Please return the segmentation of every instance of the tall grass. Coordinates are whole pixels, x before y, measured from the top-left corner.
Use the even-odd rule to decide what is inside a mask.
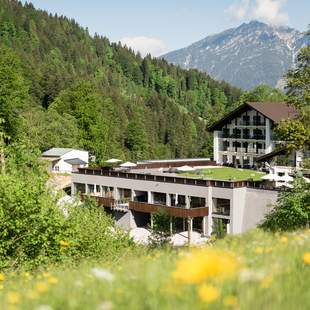
[[[21,272],[3,274],[0,292],[1,307],[5,309],[152,309],[286,309],[310,309],[310,258],[305,254],[310,251],[310,231],[303,231],[282,235],[266,233],[256,230],[242,236],[227,237],[201,249],[169,249],[157,250],[137,249],[112,260],[85,260],[77,266],[66,264],[57,267],[51,266],[45,270],[38,270],[30,274]],[[201,277],[193,277],[195,271],[204,273]],[[192,260],[193,264],[183,267]]]

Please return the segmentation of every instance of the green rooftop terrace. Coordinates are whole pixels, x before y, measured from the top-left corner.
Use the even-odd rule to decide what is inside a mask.
[[[242,181],[250,179],[254,181],[259,181],[266,173],[259,172],[252,170],[246,169],[242,169],[227,167],[219,167],[217,168],[210,168],[198,169],[191,172],[177,173],[181,176],[206,179],[209,180],[233,181]]]

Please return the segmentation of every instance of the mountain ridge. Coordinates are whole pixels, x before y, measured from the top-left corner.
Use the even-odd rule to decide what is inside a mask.
[[[285,26],[276,26],[270,25],[257,21],[252,21],[248,23],[244,23],[237,27],[228,29],[222,32],[208,36],[184,48],[160,56],[168,61],[185,69],[191,68],[206,72],[212,77],[219,80],[224,80],[235,86],[248,90],[260,84],[267,84],[273,87],[280,87],[283,83],[283,76],[293,65],[299,49],[306,45],[308,41],[305,34],[293,28]]]

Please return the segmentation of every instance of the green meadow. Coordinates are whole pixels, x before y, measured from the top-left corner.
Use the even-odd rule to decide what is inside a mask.
[[[242,236],[228,236],[221,240],[215,241],[200,248],[160,249],[153,250],[141,247],[130,248],[112,260],[99,259],[93,260],[83,260],[76,264],[70,262],[31,271],[20,270],[10,271],[1,274],[0,293],[1,309],[39,309],[43,310],[56,309],[231,309],[310,309],[310,231],[302,231],[280,235],[265,233],[259,230],[254,230]]]

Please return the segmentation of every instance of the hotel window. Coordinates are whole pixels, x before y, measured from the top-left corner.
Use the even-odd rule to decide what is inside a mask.
[[[243,129],[243,139],[249,139],[250,137],[250,130],[248,129]]]
[[[223,128],[222,134],[223,138],[229,138],[230,132],[229,128]]]
[[[230,200],[227,199],[215,198],[213,200],[213,212],[211,213],[219,215],[230,216]]]
[[[86,191],[86,185],[82,183],[74,183],[75,189],[76,189],[76,193],[79,193],[84,194]]]
[[[223,144],[223,151],[227,151],[230,145],[229,141],[224,141]]]
[[[250,117],[251,116],[246,115],[242,116],[242,125],[250,125]]]
[[[238,128],[234,128],[233,131],[233,137],[237,139],[241,138],[241,130]]]
[[[95,187],[93,184],[89,184],[87,185],[88,191],[88,193],[94,193]]]
[[[255,116],[253,116],[253,124],[256,125],[261,125],[261,116],[257,115]]]

